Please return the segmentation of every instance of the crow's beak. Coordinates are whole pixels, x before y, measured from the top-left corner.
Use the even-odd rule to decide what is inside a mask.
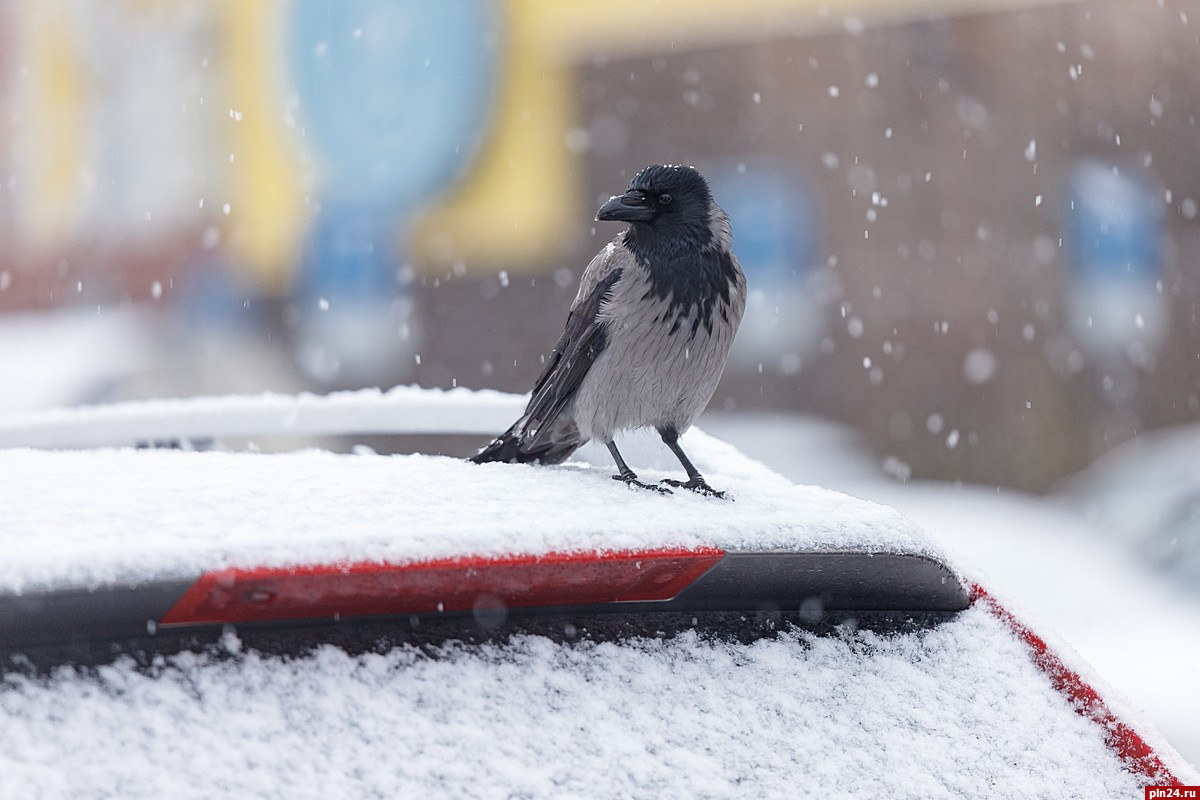
[[[614,196],[604,203],[597,212],[595,219],[599,221],[628,221],[632,222],[647,221],[653,218],[653,210],[648,205],[645,198],[641,194],[628,193],[620,196]]]

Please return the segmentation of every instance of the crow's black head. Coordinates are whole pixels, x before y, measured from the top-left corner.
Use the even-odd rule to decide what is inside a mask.
[[[718,299],[728,303],[732,289],[739,279],[740,272],[730,248],[731,235],[727,216],[713,200],[707,182],[697,170],[687,166],[653,165],[643,169],[632,179],[624,195],[611,197],[597,212],[596,220],[628,221],[632,223],[619,240],[649,276],[650,288],[643,300],[656,297],[669,303],[668,314],[671,334],[683,328],[683,317],[694,309],[700,310],[691,320],[688,335],[693,337],[701,324],[711,331],[714,324]]]
[[[704,235],[709,227],[712,199],[707,182],[701,174],[692,167],[671,165],[652,165],[643,169],[633,178],[624,194],[610,198],[597,212],[596,219],[602,221],[628,221],[639,227],[650,228],[661,234]]]

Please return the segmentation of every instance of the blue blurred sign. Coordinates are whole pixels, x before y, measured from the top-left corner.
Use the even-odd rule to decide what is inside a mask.
[[[315,218],[301,265],[296,287],[298,295],[305,298],[328,296],[331,289],[339,298],[360,298],[365,300],[391,297],[400,287],[395,277],[393,262],[392,223],[373,209],[343,204],[322,210]]]
[[[347,387],[382,384],[405,376],[412,368],[414,351],[419,341],[419,329],[412,315],[413,307],[394,246],[395,227],[390,217],[376,210],[344,203],[321,211],[314,221],[295,286],[297,359],[304,370],[322,383]]]
[[[815,265],[818,248],[818,230],[813,202],[802,181],[783,164],[756,163],[718,171],[713,178],[713,194],[730,216],[735,234],[735,249],[749,282],[761,287],[797,287],[801,279]]]
[[[1109,373],[1117,371],[1116,364],[1149,368],[1154,364],[1153,356],[1168,335],[1169,308],[1161,289],[1164,227],[1164,207],[1157,192],[1145,181],[1121,171],[1116,165],[1095,161],[1083,161],[1069,175],[1064,225],[1072,277],[1067,300],[1069,330],[1085,352],[1106,364]],[[1115,402],[1127,402],[1135,382],[1128,374],[1116,391],[1105,393]]]
[[[486,0],[298,0],[290,6],[289,52],[305,135],[321,166],[321,209],[312,225],[296,285],[298,360],[310,375],[326,383],[361,385],[401,376],[411,367],[418,333],[406,289],[395,277],[402,262],[402,234],[409,215],[438,196],[463,174],[483,141],[495,88],[499,47],[497,6]]]
[[[497,5],[485,0],[298,0],[291,5],[289,41],[290,61],[306,137],[315,148],[324,168],[323,183],[328,194],[406,211],[428,201],[460,176],[482,142],[495,89],[499,53]]]
[[[730,355],[734,363],[746,366],[777,363],[784,374],[794,374],[824,333],[824,319],[810,286],[819,251],[819,231],[815,205],[804,181],[787,163],[761,158],[748,163],[732,164],[712,172],[712,187],[715,199],[729,214],[734,237],[734,249],[747,276],[748,289],[747,310]]]
[[[1077,166],[1071,173],[1066,218],[1072,266],[1079,281],[1087,283],[1112,280],[1153,285],[1161,278],[1163,214],[1161,201],[1147,184],[1121,172],[1113,165],[1090,161]]]

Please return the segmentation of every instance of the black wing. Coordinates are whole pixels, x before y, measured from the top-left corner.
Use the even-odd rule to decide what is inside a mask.
[[[606,325],[600,317],[601,307],[623,272],[619,267],[610,271],[571,310],[564,330],[534,386],[531,398],[522,417],[508,430],[470,460],[479,463],[494,461],[559,463],[584,442],[571,423],[568,431],[559,425],[559,416],[579,387],[583,379],[608,342]]]
[[[600,317],[601,304],[611,295],[613,286],[622,274],[622,269],[614,269],[594,287],[590,294],[570,312],[564,331],[551,354],[546,366],[535,384],[532,397],[526,409],[527,429],[534,434],[540,428],[556,419],[577,389],[593,363],[607,345],[607,329]]]

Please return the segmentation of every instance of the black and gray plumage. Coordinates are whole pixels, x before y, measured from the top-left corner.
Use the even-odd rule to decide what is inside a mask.
[[[612,197],[596,212],[597,221],[625,221],[631,224],[593,258],[583,274],[563,332],[536,383],[524,414],[506,431],[470,460],[477,462],[561,463],[590,438],[604,442],[620,470],[613,478],[643,488],[670,492],[661,486],[643,484],[625,462],[612,439],[617,431],[653,426],[683,466],[689,480],[662,482],[717,496],[680,447],[679,438],[705,408],[717,386],[745,307],[746,281],[732,249],[728,216],[714,201],[705,178],[692,167],[653,165],[638,172],[622,195]]]

